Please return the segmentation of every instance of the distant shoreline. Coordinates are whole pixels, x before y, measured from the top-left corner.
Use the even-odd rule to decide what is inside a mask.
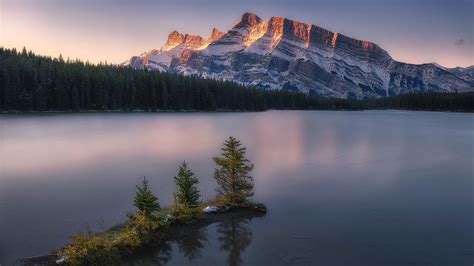
[[[376,111],[403,111],[424,112],[447,113],[474,113],[474,110],[469,111],[463,110],[436,110],[414,109],[394,109],[387,108],[383,109],[362,109],[358,110],[350,109],[272,109],[260,111],[250,110],[246,111],[244,110],[218,110],[214,111],[192,110],[183,110],[179,111],[173,110],[158,110],[154,111],[138,110],[81,110],[75,111],[71,110],[67,111],[60,110],[40,111],[24,111],[14,110],[4,111],[0,111],[0,115],[9,115],[16,114],[20,115],[25,114],[73,114],[114,113],[121,113],[125,114],[130,113],[130,114],[135,113],[183,113],[259,113],[271,111],[315,111],[342,112],[340,111],[349,112]]]

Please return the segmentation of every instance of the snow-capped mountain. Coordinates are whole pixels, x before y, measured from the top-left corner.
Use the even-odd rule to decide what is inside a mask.
[[[471,84],[474,84],[474,66],[470,66],[465,68],[460,67],[452,68],[446,68],[446,70],[454,74],[459,77],[471,82]]]
[[[351,38],[313,25],[299,22],[280,17],[272,17],[268,20],[264,20],[251,13],[245,13],[237,24],[225,34],[214,28],[208,38],[186,34],[182,34],[175,31],[169,34],[166,44],[158,50],[153,50],[131,58],[123,64],[136,68],[145,68],[233,81],[259,88],[301,91],[313,95],[344,98],[367,98],[385,96],[415,91],[458,92],[472,91],[474,82],[472,67],[464,69],[460,68],[450,69],[444,68],[433,63],[418,65],[404,63],[393,60],[389,54],[376,44]]]

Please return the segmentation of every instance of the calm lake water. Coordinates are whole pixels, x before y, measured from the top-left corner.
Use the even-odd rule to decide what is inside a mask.
[[[266,216],[235,220],[214,224],[195,232],[195,236],[169,243],[169,249],[144,254],[137,264],[166,262],[170,265],[194,264],[199,265],[289,265],[473,265],[473,209],[474,115],[468,114],[393,111],[328,112],[271,111],[259,113],[131,113],[0,115],[0,265],[10,265],[18,258],[44,254],[67,243],[68,236],[90,227],[97,230],[124,221],[127,212],[133,211],[132,202],[136,186],[146,175],[150,180],[152,189],[158,196],[162,206],[170,205],[174,188],[173,177],[180,162],[186,160],[201,182],[199,186],[205,200],[215,196],[212,156],[218,155],[220,145],[230,134],[241,140],[248,149],[248,157],[255,165],[255,200],[266,204],[269,210]]]

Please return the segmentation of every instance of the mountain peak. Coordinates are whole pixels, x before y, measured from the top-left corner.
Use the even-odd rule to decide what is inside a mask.
[[[175,30],[168,35],[168,38],[165,44],[161,49],[161,51],[165,52],[169,51],[173,49],[184,42],[184,35]]]
[[[167,42],[165,44],[161,49],[162,52],[167,52],[172,50],[181,45],[184,47],[181,47],[185,49],[196,50],[200,50],[204,48],[208,45],[207,40],[198,35],[184,34],[177,32],[179,31],[173,30],[168,36]],[[219,34],[217,33],[213,33],[217,35]]]
[[[217,28],[213,28],[212,31],[207,40],[209,43],[213,42],[221,38],[221,37],[225,34],[218,29]]]
[[[239,23],[237,24],[242,25],[254,26],[258,24],[263,20],[255,14],[253,13],[247,12],[243,14]]]

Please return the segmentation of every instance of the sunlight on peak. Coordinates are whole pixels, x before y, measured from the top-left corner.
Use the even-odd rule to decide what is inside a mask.
[[[266,21],[262,21],[262,22],[252,28],[247,39],[244,42],[244,46],[247,47],[251,46],[254,43],[264,35],[267,30],[268,24],[268,22]]]

